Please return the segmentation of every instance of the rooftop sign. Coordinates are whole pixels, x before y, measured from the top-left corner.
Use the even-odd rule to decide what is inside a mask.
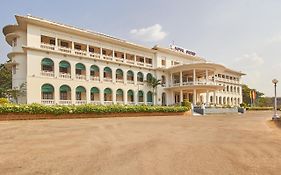
[[[170,47],[171,49],[177,51],[190,55],[195,56],[196,54],[196,53],[181,47],[171,44]]]

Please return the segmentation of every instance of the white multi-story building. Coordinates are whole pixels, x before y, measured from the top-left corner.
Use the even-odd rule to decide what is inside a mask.
[[[19,103],[66,104],[83,104],[87,103],[98,104],[144,104],[173,105],[187,99],[195,104],[201,103],[232,106],[239,105],[242,101],[241,77],[243,73],[229,69],[222,65],[211,63],[189,51],[176,46],[165,48],[158,46],[151,48],[135,44],[103,34],[89,31],[31,16],[16,16],[17,24],[4,26],[3,30],[7,43],[12,47],[12,51],[8,54],[9,61],[5,66],[12,69],[13,79],[13,88],[19,88],[22,84],[26,84],[26,94],[19,97]],[[162,81],[155,89],[148,85],[147,81],[153,77]]]

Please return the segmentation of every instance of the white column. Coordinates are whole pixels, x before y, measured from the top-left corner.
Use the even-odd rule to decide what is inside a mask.
[[[193,69],[193,83],[195,86],[196,78],[196,71],[197,70]]]
[[[216,97],[216,91],[214,91],[213,94],[213,103],[216,104],[217,104]]]
[[[76,78],[76,66],[75,68],[76,65],[71,62],[70,61],[71,69],[71,78],[74,79]]]
[[[127,70],[123,70],[123,76],[124,84],[127,84]]]
[[[196,93],[196,89],[194,89],[193,92],[193,105],[196,105],[196,98],[197,94]]]
[[[113,104],[116,104],[116,90],[112,90],[112,98]]]
[[[182,71],[180,71],[180,85],[181,87],[183,82],[182,79]]]
[[[104,94],[103,89],[100,89],[100,95],[99,93],[100,97],[100,103],[103,104],[104,104]]]
[[[54,91],[54,102],[55,104],[59,104],[60,98],[60,86],[56,87],[53,88],[55,88]]]
[[[86,88],[86,102],[89,103],[91,102],[91,88],[87,89],[89,88]]]
[[[100,58],[103,59],[102,48],[101,46],[100,49]]]
[[[134,73],[134,84],[137,85],[137,72],[133,71]]]
[[[208,70],[206,68],[206,85],[208,82]]]
[[[112,50],[112,57],[114,61],[115,59],[115,52],[116,51]]]
[[[75,104],[76,102],[76,87],[71,87],[71,100],[72,104]]]
[[[180,90],[180,103],[184,102],[183,101],[183,90]]]
[[[100,82],[103,82],[103,77],[104,67],[102,66],[99,67],[99,72]]]
[[[116,81],[116,69],[112,69],[112,81],[115,85]]]
[[[206,94],[206,106],[209,106],[209,91],[207,91]]]
[[[134,91],[134,104],[137,105],[138,103],[138,91],[136,91],[138,90]]]
[[[173,85],[173,73],[171,73],[170,76],[170,87],[174,86]]]
[[[90,78],[90,65],[86,65],[86,71],[85,69],[86,73],[86,80],[88,80],[89,82]]]
[[[127,99],[127,92],[126,89],[123,93],[124,97],[123,95],[124,100],[124,104],[128,104]]]

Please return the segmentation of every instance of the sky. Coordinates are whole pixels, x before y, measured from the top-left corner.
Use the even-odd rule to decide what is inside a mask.
[[[273,96],[273,90],[272,78],[281,79],[281,1],[275,0],[172,0],[105,0],[101,1],[85,0],[50,0],[46,1],[40,0],[10,0],[1,2],[0,11],[0,27],[2,28],[6,25],[16,23],[14,16],[16,14],[23,15],[32,14],[30,15],[41,17],[54,21],[111,35],[128,41],[147,46],[152,47],[157,44],[164,47],[168,47],[173,42],[177,45],[193,51],[210,62],[220,63],[230,68],[246,73],[242,81],[251,88],[254,88],[268,96]],[[0,35],[0,63],[4,63],[7,59],[7,53],[12,49],[6,42],[2,32]],[[281,88],[277,87],[277,93],[281,94]]]

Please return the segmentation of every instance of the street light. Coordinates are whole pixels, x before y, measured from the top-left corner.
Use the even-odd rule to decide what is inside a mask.
[[[276,120],[280,119],[280,118],[277,113],[277,101],[276,92],[276,88],[278,81],[277,79],[273,79],[272,82],[274,85],[275,96],[274,103],[274,114],[272,118],[272,120]]]

